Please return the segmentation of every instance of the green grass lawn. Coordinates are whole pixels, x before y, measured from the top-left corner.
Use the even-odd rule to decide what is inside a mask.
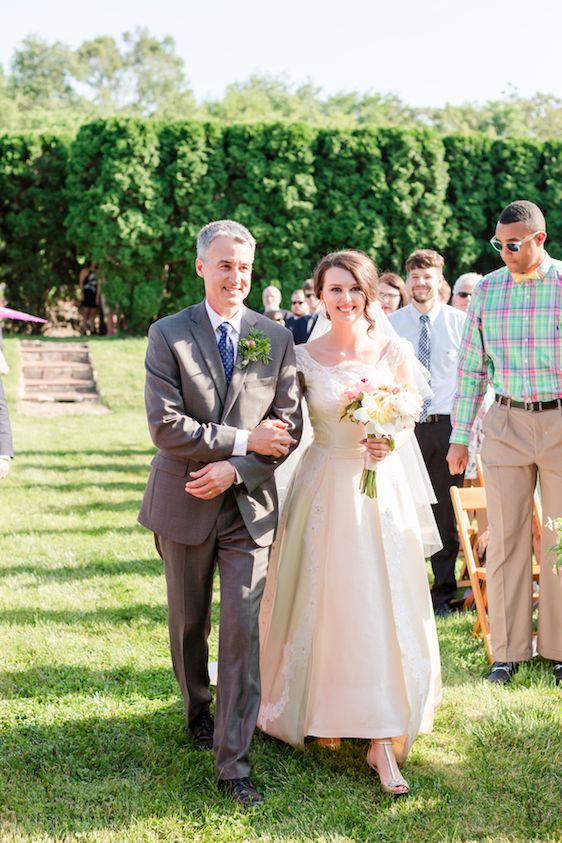
[[[396,801],[383,795],[365,761],[366,743],[349,740],[337,754],[311,745],[303,754],[257,734],[253,746],[254,780],[267,797],[265,807],[249,814],[237,808],[215,790],[212,755],[194,751],[184,733],[182,708],[168,653],[164,578],[150,535],[135,523],[153,449],[147,434],[142,401],[144,340],[91,340],[102,396],[113,412],[102,415],[39,417],[18,414],[18,341],[8,339],[5,353],[13,369],[5,381],[10,402],[17,456],[9,477],[0,487],[0,841],[24,841],[259,841],[561,841],[561,691],[554,686],[550,664],[537,659],[522,668],[509,688],[494,688],[483,680],[487,670],[483,645],[470,637],[472,615],[439,620],[445,696],[432,735],[419,737],[403,770],[411,785],[411,797]]]

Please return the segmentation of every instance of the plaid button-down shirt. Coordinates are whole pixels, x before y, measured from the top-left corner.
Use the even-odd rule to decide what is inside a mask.
[[[562,263],[546,255],[538,270],[540,279],[515,282],[506,267],[486,275],[475,287],[464,328],[460,349],[457,388],[453,403],[451,442],[468,445],[472,424],[489,382],[497,393],[519,401],[545,401],[562,396],[562,355],[561,332],[562,302]]]

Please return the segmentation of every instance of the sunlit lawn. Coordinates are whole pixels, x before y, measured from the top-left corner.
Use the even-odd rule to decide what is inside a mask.
[[[18,342],[9,339],[5,350],[13,370],[5,381],[10,399],[17,455],[10,478],[0,486],[1,529],[0,542],[0,841],[92,840],[99,841],[423,841],[559,841],[562,742],[561,693],[554,685],[549,664],[537,659],[519,672],[510,688],[494,688],[482,680],[487,670],[482,643],[470,637],[471,615],[439,621],[445,688],[433,735],[419,738],[403,770],[412,785],[410,798],[396,801],[382,795],[364,760],[365,743],[348,741],[338,754],[311,745],[304,754],[257,735],[253,748],[254,778],[268,800],[262,809],[246,814],[216,792],[211,755],[194,751],[184,733],[182,709],[168,654],[164,580],[150,535],[135,522],[152,452],[145,425],[142,397],[144,340],[95,340],[92,344],[102,395],[113,412],[102,415],[28,417],[17,413]]]

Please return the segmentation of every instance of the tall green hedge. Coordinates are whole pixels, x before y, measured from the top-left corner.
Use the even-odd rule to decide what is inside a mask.
[[[112,119],[83,125],[73,141],[56,138],[0,137],[0,280],[7,280],[9,303],[41,313],[49,294],[76,281],[80,259],[98,263],[109,305],[122,314],[131,331],[144,331],[151,320],[202,298],[202,283],[194,271],[194,241],[198,229],[211,219],[232,217],[249,226],[258,241],[250,306],[259,307],[261,290],[269,283],[280,286],[286,306],[292,290],[311,274],[318,259],[329,250],[355,247],[370,253],[380,268],[402,271],[405,258],[414,248],[431,247],[443,252],[449,281],[468,270],[489,271],[500,263],[488,243],[499,211],[507,202],[524,197],[538,202],[547,214],[551,251],[559,256],[562,243],[562,143],[536,143],[519,139],[495,141],[478,135],[441,137],[429,131],[389,129],[319,130],[300,124],[260,124],[223,127],[198,123]]]
[[[74,285],[76,278],[76,257],[73,246],[66,236],[64,221],[67,206],[66,179],[69,144],[65,139],[52,137],[1,136],[0,141],[0,282],[5,282],[9,304],[13,307],[26,310],[39,315],[44,313],[49,294],[54,289]]]

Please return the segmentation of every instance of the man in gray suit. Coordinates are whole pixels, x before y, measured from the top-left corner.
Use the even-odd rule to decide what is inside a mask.
[[[277,502],[273,472],[300,438],[301,416],[292,337],[288,330],[242,305],[250,290],[255,241],[248,230],[236,222],[225,220],[207,224],[198,234],[196,272],[204,280],[205,300],[151,325],[146,360],[146,406],[151,437],[157,449],[138,521],[154,532],[157,548],[164,561],[168,598],[170,642],[174,669],[183,696],[187,726],[199,748],[214,748],[218,787],[247,808],[263,801],[250,781],[249,749],[256,722],[260,697],[258,618],[269,554],[277,523]],[[215,721],[211,720],[207,641],[210,625],[214,565],[219,568],[221,593],[218,676]]]
[[[7,403],[1,378],[0,379],[0,480],[4,479],[8,474],[13,453],[11,429]]]

